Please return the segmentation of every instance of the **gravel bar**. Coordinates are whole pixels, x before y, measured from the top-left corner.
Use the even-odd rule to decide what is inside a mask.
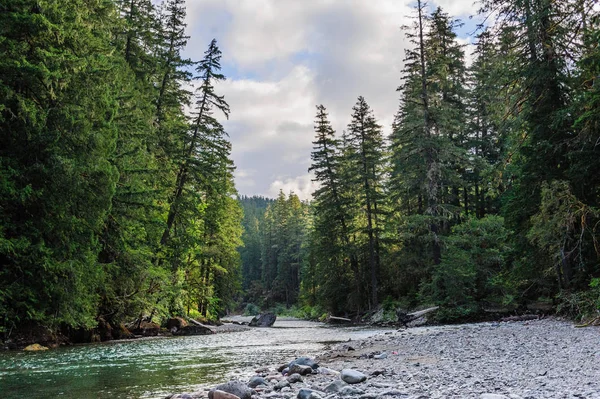
[[[575,328],[571,322],[550,318],[523,322],[486,323],[417,328],[398,331],[361,342],[350,342],[338,346],[321,357],[321,365],[336,370],[355,368],[367,374],[378,374],[362,384],[364,392],[384,393],[377,386],[395,390],[402,396],[410,398],[519,398],[528,399],[563,398],[600,398],[600,327]]]
[[[386,332],[361,341],[351,341],[336,344],[317,357],[318,367],[311,358],[298,358],[288,365],[260,367],[249,381],[233,381],[219,386],[209,394],[210,399],[424,399],[451,398],[498,399],[546,399],[563,398],[600,399],[600,327],[575,328],[571,322],[552,318],[525,321],[485,323],[413,328]],[[206,391],[168,396],[173,399],[205,399]]]

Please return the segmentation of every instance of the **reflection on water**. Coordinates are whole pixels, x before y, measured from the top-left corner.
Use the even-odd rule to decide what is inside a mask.
[[[0,353],[0,398],[162,398],[168,393],[198,390],[230,378],[248,378],[257,366],[280,364],[300,355],[314,355],[323,349],[326,343],[338,342],[368,337],[382,331],[355,327],[332,327],[319,323],[283,319],[276,322],[274,327],[240,332],[201,336],[147,339],[114,343],[108,343],[61,348],[43,352],[12,352]]]

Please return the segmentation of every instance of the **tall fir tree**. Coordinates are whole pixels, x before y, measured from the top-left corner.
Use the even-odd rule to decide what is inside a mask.
[[[0,187],[0,314],[0,331],[10,331],[18,323],[35,323],[54,328],[60,325],[93,327],[98,303],[97,290],[103,282],[103,272],[96,261],[100,247],[98,239],[114,193],[119,172],[107,159],[114,153],[117,135],[116,118],[121,82],[118,76],[123,70],[108,35],[114,23],[112,4],[102,1],[72,1],[38,2],[24,1],[4,4],[0,19],[0,124],[0,161],[2,180]]]
[[[353,150],[350,154],[350,160],[352,171],[352,177],[361,190],[358,194],[358,201],[364,213],[366,224],[363,229],[367,237],[368,274],[370,281],[370,294],[369,303],[371,308],[378,306],[378,277],[380,266],[380,237],[381,227],[378,222],[378,215],[381,210],[383,200],[382,189],[384,153],[383,153],[384,143],[382,131],[365,99],[361,95],[353,108],[352,118],[348,128],[348,144]]]

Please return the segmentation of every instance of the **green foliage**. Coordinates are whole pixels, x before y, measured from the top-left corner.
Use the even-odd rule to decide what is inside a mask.
[[[0,25],[0,210],[0,330],[8,334],[15,326],[37,324],[49,327],[93,328],[100,317],[113,325],[146,315],[159,318],[196,309],[213,318],[231,306],[240,284],[239,257],[242,211],[234,199],[233,170],[226,133],[211,111],[214,107],[229,116],[228,104],[214,92],[212,82],[225,79],[219,72],[220,52],[214,40],[197,70],[201,84],[196,117],[191,126],[182,106],[191,103],[190,93],[184,88],[191,81],[190,61],[180,57],[187,40],[185,33],[185,3],[181,0],[169,0],[159,13],[151,0],[115,1],[25,1],[2,5]]]
[[[482,11],[496,14],[496,23],[478,34],[473,63],[467,70],[464,51],[455,33],[460,24],[438,8],[428,15],[426,4],[417,0],[415,24],[405,32],[412,46],[406,53],[398,110],[388,142],[363,96],[354,105],[346,133],[336,135],[324,105],[317,106],[311,170],[319,186],[310,205],[291,193],[272,200],[257,197],[236,199],[230,141],[219,117],[229,118],[230,107],[217,89],[225,77],[221,72],[221,52],[214,39],[198,63],[182,57],[187,42],[184,0],[168,0],[161,7],[149,0],[72,0],[45,1],[20,0],[0,5],[0,312],[0,330],[6,337],[18,325],[38,324],[54,328],[93,328],[100,317],[112,324],[145,316],[161,318],[174,314],[215,318],[233,309],[243,287],[248,301],[287,314],[319,319],[327,312],[343,315],[374,308],[384,296],[383,317],[391,317],[394,307],[433,301],[442,305],[440,319],[453,321],[474,316],[489,304],[520,304],[541,296],[560,299],[560,312],[579,318],[598,311],[600,267],[600,143],[599,125],[600,19],[588,0],[482,0]],[[189,92],[192,79],[198,81],[196,93]]]
[[[244,230],[242,235],[243,247],[239,248],[242,267],[243,287],[248,294],[254,284],[259,284],[261,280],[261,228],[264,222],[264,215],[267,208],[273,201],[273,200],[258,196],[248,197],[241,196],[239,201],[244,213],[244,217],[242,223]],[[255,295],[249,295],[250,300],[255,301],[258,297]]]
[[[262,226],[258,226],[262,236],[261,239],[262,285],[268,292],[264,306],[271,306],[276,302],[285,302],[286,306],[290,306],[297,301],[300,289],[300,271],[304,255],[304,245],[309,216],[306,204],[301,202],[296,194],[290,193],[288,197],[281,191],[278,198],[271,204],[266,209]]]
[[[541,250],[551,259],[549,274],[554,272],[560,287],[569,288],[583,282],[577,281],[576,268],[586,274],[594,272],[596,263],[587,263],[594,258],[589,255],[594,253],[597,233],[597,228],[594,222],[600,220],[600,210],[589,206],[582,202],[573,195],[568,183],[564,181],[554,181],[543,184],[541,190],[541,203],[538,211],[531,219],[531,228],[528,233],[529,240]],[[588,284],[584,279],[583,284]]]
[[[590,282],[588,290],[574,291],[575,292],[563,291],[558,296],[559,304],[557,308],[557,313],[579,320],[584,321],[589,318],[596,318],[600,312],[600,278],[593,278]]]
[[[120,70],[119,59],[113,53],[107,33],[111,23],[111,5],[101,1],[83,2],[57,2],[40,3],[37,12],[31,12],[32,2],[15,2],[3,7],[0,20],[0,101],[2,105],[0,121],[0,160],[3,182],[0,186],[1,264],[0,277],[1,307],[0,324],[10,327],[18,322],[33,321],[54,327],[60,324],[92,326],[98,301],[96,291],[103,279],[103,272],[96,261],[99,248],[98,238],[115,190],[118,172],[107,159],[114,153],[117,134],[115,119],[120,86],[116,77]]]
[[[252,303],[248,303],[244,309],[243,314],[246,316],[253,316],[257,315],[261,313],[261,311],[260,307]]]
[[[510,287],[506,287],[498,277],[508,271],[506,257],[509,251],[507,244],[508,232],[503,226],[504,220],[498,216],[488,216],[481,219],[470,219],[454,227],[451,235],[446,238],[444,242],[445,249],[441,264],[434,266],[431,282],[422,286],[422,295],[441,306],[441,311],[438,315],[439,319],[445,321],[452,321],[477,314],[486,303],[496,303],[507,295],[512,293]]]

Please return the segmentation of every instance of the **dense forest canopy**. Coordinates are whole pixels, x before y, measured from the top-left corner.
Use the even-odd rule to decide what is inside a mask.
[[[253,310],[281,305],[301,307],[304,315],[313,317],[326,313],[357,315],[381,306],[410,308],[427,304],[441,305],[439,319],[450,321],[477,317],[491,308],[519,309],[535,301],[549,302],[571,316],[591,315],[600,310],[600,46],[600,18],[592,0],[484,0],[479,4],[486,23],[477,29],[472,64],[456,34],[461,23],[440,8],[433,9],[417,0],[410,25],[402,28],[410,44],[398,82],[399,104],[390,135],[386,136],[378,114],[361,95],[348,113],[346,130],[335,132],[324,104],[316,107],[310,170],[318,186],[311,201],[303,202],[296,194],[281,192],[277,199],[238,196],[234,185],[232,147],[222,122],[235,114],[219,91],[222,53],[213,39],[199,61],[183,57],[187,41],[185,0],[133,0],[11,1],[0,4],[0,333],[6,339],[17,330],[37,326],[69,332],[109,324],[117,331],[125,320],[163,320],[170,316],[216,318],[242,305]]]

